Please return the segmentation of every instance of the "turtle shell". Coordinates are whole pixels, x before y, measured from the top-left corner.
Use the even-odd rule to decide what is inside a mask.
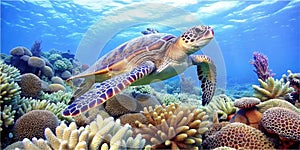
[[[161,33],[152,34],[140,36],[122,44],[100,58],[97,62],[84,72],[76,77],[84,77],[84,76],[100,74],[113,70],[114,71],[122,70],[121,65],[127,64],[127,62],[138,64],[146,60],[152,60],[155,64],[157,60],[161,61],[162,58],[170,43],[175,42],[176,38],[174,35]],[[158,55],[161,53],[163,55]]]

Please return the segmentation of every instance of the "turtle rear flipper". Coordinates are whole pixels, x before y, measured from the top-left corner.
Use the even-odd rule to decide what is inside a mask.
[[[128,73],[122,74],[107,80],[100,83],[95,84],[95,86],[88,92],[84,94],[79,97],[70,105],[63,111],[63,115],[66,116],[76,116],[90,109],[102,104],[103,103],[108,100],[112,97],[119,93],[124,89],[136,81],[146,76],[152,72],[154,70],[155,66],[153,62],[146,62]]]
[[[197,71],[199,80],[201,80],[202,98],[202,105],[204,105],[208,104],[211,100],[214,94],[216,87],[216,67],[212,60],[208,56],[202,55],[191,55],[190,57],[192,61],[193,65],[197,65]]]

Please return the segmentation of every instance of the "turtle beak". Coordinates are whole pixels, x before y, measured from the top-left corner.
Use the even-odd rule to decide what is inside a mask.
[[[214,36],[214,32],[212,28],[208,26],[207,25],[207,30],[204,35],[204,37],[208,39],[212,39]]]

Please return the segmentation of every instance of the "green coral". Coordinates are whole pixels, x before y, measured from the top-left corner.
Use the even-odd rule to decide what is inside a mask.
[[[177,97],[175,95],[163,93],[157,93],[157,97],[159,101],[166,105],[169,105],[173,103],[181,103]]]
[[[21,94],[20,88],[16,81],[20,81],[20,71],[14,67],[11,66],[3,63],[4,62],[0,61],[0,102],[1,106],[0,111],[1,115],[0,130],[1,133],[3,127],[8,127],[8,126],[13,124],[14,123],[15,113],[16,113],[14,109],[15,105],[14,105],[18,100],[20,97],[20,92]]]
[[[4,101],[10,101],[19,97],[20,93],[20,88],[16,81],[20,81],[21,77],[20,75],[20,71],[16,68],[9,65],[5,64],[2,62],[0,62],[0,99],[0,103],[4,103]]]
[[[48,100],[40,100],[29,98],[23,98],[20,100],[22,104],[21,103],[21,108],[19,108],[18,113],[21,115],[23,115],[28,112],[32,110],[47,110],[55,114],[60,120],[64,120],[68,122],[74,121],[75,120],[71,117],[66,117],[62,115],[62,111],[67,107],[67,104],[63,102],[55,102],[55,103]]]
[[[284,99],[283,97],[287,94],[292,92],[293,90],[293,88],[289,87],[289,82],[284,83],[279,80],[274,80],[274,78],[273,77],[269,77],[265,82],[263,80],[259,79],[258,80],[260,84],[260,87],[256,85],[252,85],[253,89],[255,90],[254,92],[254,96],[264,101],[271,99],[277,98]]]
[[[38,98],[41,99],[45,99],[50,101],[54,103],[61,102],[67,104],[69,103],[73,95],[71,92],[69,92],[57,91],[59,92],[55,92],[50,94],[46,93],[42,93],[40,97]]]
[[[73,122],[68,126],[63,122],[56,128],[56,132],[54,134],[48,127],[45,131],[46,140],[34,138],[30,140],[26,138],[22,142],[25,149],[46,149],[53,150],[64,149],[68,150],[75,149],[89,149],[93,150],[102,149],[140,149],[144,147],[145,143],[145,139],[142,138],[140,134],[139,134],[134,137],[133,132],[130,125],[121,126],[120,120],[115,120],[111,117],[104,119],[99,115],[98,115],[95,121],[91,122],[90,124],[85,127],[78,128],[74,122]]]
[[[205,110],[209,115],[212,119],[216,112],[218,114],[218,118],[221,120],[227,120],[228,115],[233,114],[238,110],[238,108],[234,106],[234,104],[230,97],[224,94],[220,94],[222,95],[214,96],[210,103],[206,106],[201,106],[201,108]]]
[[[53,53],[55,54],[50,54],[52,55],[48,54],[49,55],[50,55],[48,58],[49,61],[51,62],[55,62],[57,60],[61,60],[62,58],[63,57],[59,54]]]
[[[73,66],[70,60],[65,58],[60,59],[62,60],[56,60],[54,63],[54,69],[60,71],[70,70],[74,67]]]

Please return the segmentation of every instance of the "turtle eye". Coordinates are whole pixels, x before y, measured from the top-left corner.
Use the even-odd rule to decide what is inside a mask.
[[[194,30],[198,33],[202,31],[198,28],[197,28]]]

